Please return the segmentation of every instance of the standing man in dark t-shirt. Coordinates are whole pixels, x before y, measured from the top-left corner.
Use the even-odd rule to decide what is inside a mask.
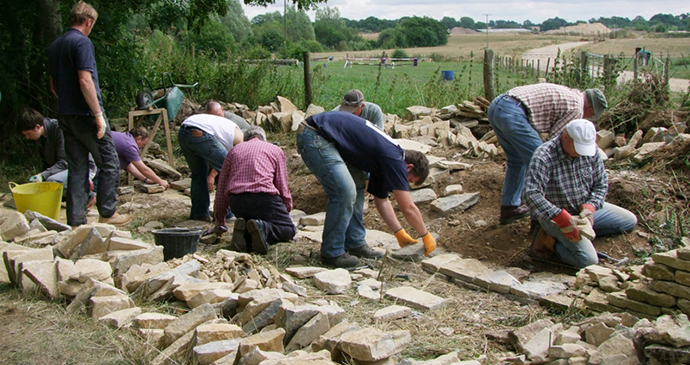
[[[107,120],[103,112],[93,45],[88,37],[99,15],[92,6],[79,0],[72,8],[70,14],[71,28],[53,42],[49,48],[49,69],[51,90],[58,98],[59,113],[58,120],[65,139],[65,149],[68,159],[67,223],[71,226],[78,226],[86,223],[86,209],[89,189],[88,168],[88,154],[92,155],[98,168],[97,207],[100,215],[99,222],[123,226],[132,220],[128,215],[117,214],[117,195],[116,190],[119,183],[119,171],[118,160]]]
[[[321,259],[324,264],[337,267],[355,267],[361,264],[357,257],[370,258],[381,258],[381,254],[368,247],[365,240],[366,232],[362,222],[365,184],[365,172],[371,173],[367,189],[375,198],[375,205],[384,222],[393,230],[401,247],[418,241],[408,235],[402,227],[388,198],[389,192],[393,192],[399,207],[407,221],[422,237],[427,255],[436,248],[436,241],[428,231],[421,214],[412,200],[409,190],[409,183],[417,183],[425,180],[429,172],[428,161],[424,155],[416,151],[404,150],[387,135],[369,122],[350,113],[333,111],[310,116],[297,129],[297,147],[302,159],[321,184],[329,198],[326,214],[321,251]]]

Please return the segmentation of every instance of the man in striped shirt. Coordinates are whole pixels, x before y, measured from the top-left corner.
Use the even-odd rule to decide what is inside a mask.
[[[635,215],[627,210],[604,201],[608,190],[608,180],[603,161],[597,152],[596,137],[596,130],[592,122],[582,119],[577,119],[567,124],[561,134],[538,147],[534,153],[527,171],[523,197],[533,217],[538,220],[543,231],[536,235],[532,248],[535,254],[540,255],[549,251],[554,252],[564,263],[579,268],[598,263],[597,253],[592,242],[594,235],[610,235],[632,230],[637,222]]]
[[[560,135],[567,123],[575,119],[599,117],[607,106],[606,98],[599,89],[588,89],[583,92],[578,90],[555,84],[542,83],[514,88],[494,99],[488,110],[488,119],[498,139],[506,154],[507,164],[501,199],[500,224],[509,224],[529,214],[529,209],[521,203],[521,195],[524,183],[525,172],[535,149],[543,143],[540,135],[546,135],[545,140],[550,140]]]
[[[288,186],[286,157],[281,148],[266,141],[265,133],[261,127],[251,126],[244,134],[244,142],[233,147],[228,153],[223,163],[219,178],[218,187],[214,204],[214,214],[216,226],[213,232],[223,232],[228,229],[224,227],[229,204],[236,217],[231,245],[233,250],[243,252],[251,250],[259,254],[266,254],[270,244],[290,241],[297,233],[289,213],[292,209],[292,198]]]

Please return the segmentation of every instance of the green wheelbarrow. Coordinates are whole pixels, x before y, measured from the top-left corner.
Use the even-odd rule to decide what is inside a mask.
[[[149,79],[145,76],[142,80],[143,91],[139,92],[136,99],[137,109],[143,110],[150,107],[161,108],[166,108],[169,119],[173,119],[178,112],[184,98],[184,94],[180,88],[192,88],[198,85],[198,82],[191,85],[174,84],[172,78],[169,73],[165,72],[161,74],[162,88],[154,89]]]

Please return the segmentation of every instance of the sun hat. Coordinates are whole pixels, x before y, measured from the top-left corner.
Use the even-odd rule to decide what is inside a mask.
[[[596,119],[599,119],[603,112],[608,106],[606,98],[601,90],[597,89],[588,89],[584,91],[593,107],[593,108]]]
[[[584,119],[577,119],[570,122],[566,125],[566,131],[570,137],[574,142],[575,151],[582,156],[594,156],[597,151],[596,139],[597,135],[595,126],[592,122]]]
[[[339,109],[340,111],[352,113],[364,102],[364,97],[362,91],[355,89],[350,90],[344,95],[342,103]]]

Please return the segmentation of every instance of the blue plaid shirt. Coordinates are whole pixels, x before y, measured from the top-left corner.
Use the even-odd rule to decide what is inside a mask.
[[[533,217],[541,221],[550,220],[560,213],[561,209],[564,209],[573,215],[579,214],[581,204],[589,203],[599,210],[603,205],[608,189],[608,178],[603,161],[599,155],[571,157],[567,155],[563,149],[560,138],[555,138],[546,142],[535,150],[528,168],[522,198],[529,208]]]

